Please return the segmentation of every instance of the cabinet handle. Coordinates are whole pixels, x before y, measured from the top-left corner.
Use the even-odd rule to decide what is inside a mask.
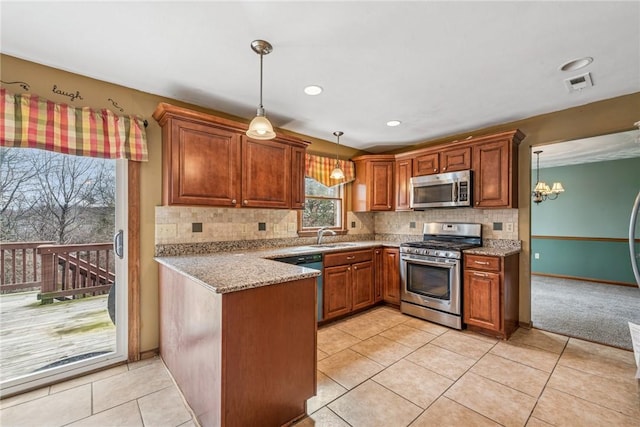
[[[378,250],[375,251],[376,254],[380,254],[380,251]]]
[[[483,273],[473,272],[474,276],[485,277],[485,278],[489,276],[485,273]]]
[[[348,266],[347,271],[350,271],[352,269],[349,267]]]
[[[484,265],[489,265],[489,262],[478,261],[474,261],[475,264]]]
[[[479,202],[477,200],[475,204],[478,205],[479,205]]]
[[[246,205],[248,204],[248,200],[243,200],[243,204]]]
[[[441,170],[445,171],[448,169],[445,167]]]
[[[351,260],[355,259],[355,256],[347,256],[346,258],[347,260]]]
[[[357,270],[357,267],[355,266],[352,268],[355,270]]]
[[[437,168],[434,168],[433,171],[436,172],[437,172]]]
[[[234,199],[230,202],[234,205],[238,202],[236,201],[238,200]]]

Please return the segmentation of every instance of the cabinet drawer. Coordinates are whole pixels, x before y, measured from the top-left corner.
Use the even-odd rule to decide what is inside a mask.
[[[501,267],[500,257],[487,256],[475,255],[465,255],[464,268],[470,269],[492,271],[500,271]]]
[[[333,253],[325,254],[324,259],[324,266],[327,267],[350,264],[355,263],[373,260],[373,252],[371,249],[365,250]]]

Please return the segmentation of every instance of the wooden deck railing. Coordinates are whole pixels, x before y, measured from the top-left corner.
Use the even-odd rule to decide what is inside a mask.
[[[41,289],[38,298],[44,303],[51,303],[55,298],[77,297],[85,295],[97,295],[107,293],[115,281],[115,272],[113,248],[111,243],[99,243],[68,245],[56,245],[51,242],[8,242],[0,244],[0,292],[7,292],[31,289]]]
[[[85,295],[96,295],[108,292],[115,280],[115,273],[113,253],[113,246],[110,242],[93,244],[61,245],[42,245],[38,247],[37,251],[41,258],[42,268],[42,283],[41,294],[37,297],[45,303],[52,302],[54,298]]]
[[[50,241],[43,241],[39,242],[4,242],[0,243],[0,292],[16,291],[41,287],[40,264],[37,254],[37,247],[42,245],[55,243]]]

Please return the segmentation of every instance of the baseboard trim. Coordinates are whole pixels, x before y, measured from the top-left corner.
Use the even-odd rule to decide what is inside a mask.
[[[140,360],[150,359],[159,355],[159,349],[157,348],[154,349],[145,351],[140,353]]]
[[[638,286],[634,283],[614,281],[605,280],[574,276],[562,275],[555,274],[541,273],[531,272],[531,276],[535,276],[548,277],[558,278],[570,280],[583,281],[608,285],[614,285],[634,287]]]
[[[527,322],[519,321],[518,323],[519,327],[526,329],[532,329],[533,327],[533,322]]]

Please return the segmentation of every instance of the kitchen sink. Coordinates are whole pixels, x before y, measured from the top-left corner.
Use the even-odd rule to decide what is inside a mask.
[[[309,245],[310,247],[319,248],[333,248],[348,247],[352,247],[357,245],[354,243],[327,243],[325,244]]]

